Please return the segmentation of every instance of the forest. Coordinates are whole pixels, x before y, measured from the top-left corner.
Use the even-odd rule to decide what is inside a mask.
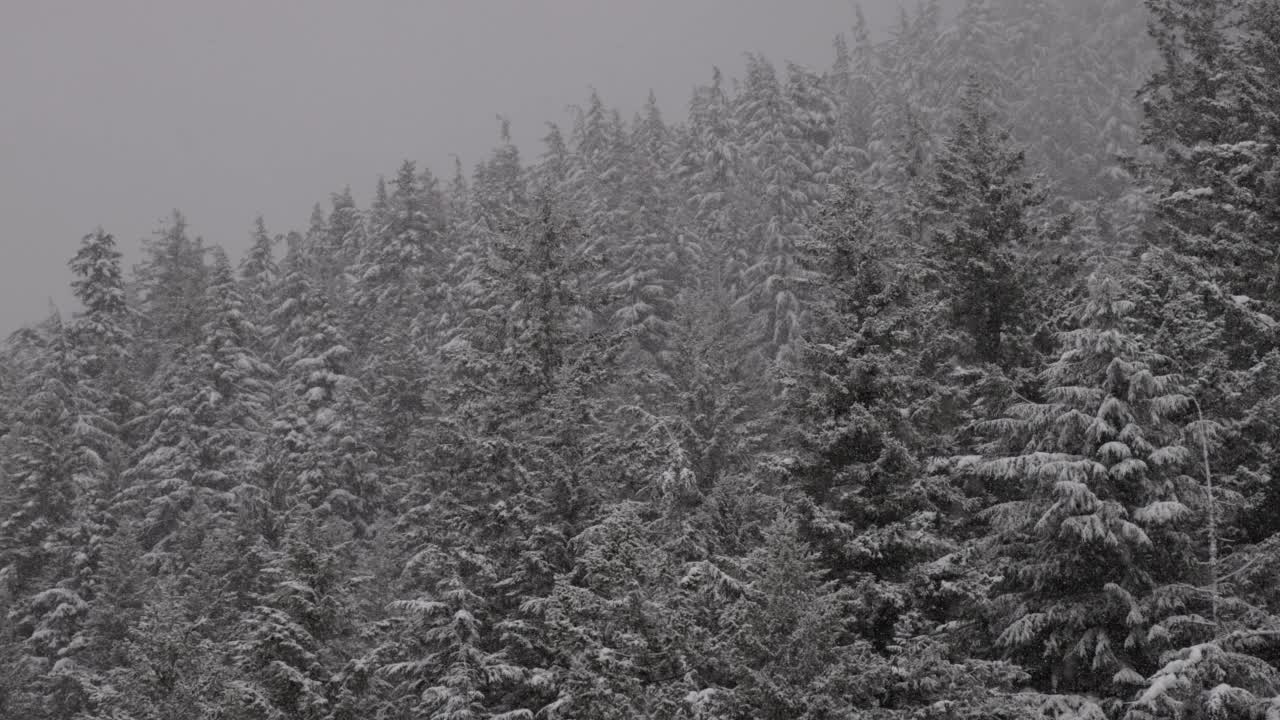
[[[247,253],[235,260],[173,213],[126,269],[115,237],[101,228],[66,246],[76,308],[27,324],[0,347],[0,717],[27,720],[624,720],[1280,718],[1280,3],[1275,0],[967,0],[952,14],[931,0],[907,9],[883,38],[860,23],[836,38],[827,67],[811,69],[750,54],[736,71],[709,70],[677,116],[650,100],[628,118],[591,92],[566,128],[549,124],[538,156],[521,155],[503,121],[484,161],[439,177],[407,160],[359,207],[348,188],[317,204],[305,229],[276,232],[246,217]]]

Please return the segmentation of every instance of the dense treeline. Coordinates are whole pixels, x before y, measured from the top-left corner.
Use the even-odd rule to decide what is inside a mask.
[[[549,125],[541,157],[526,161],[501,127],[500,145],[472,172],[441,179],[406,162],[363,209],[344,190],[301,231],[273,236],[261,219],[239,264],[192,234],[179,212],[145,245],[145,260],[129,274],[109,233],[86,235],[70,263],[79,310],[15,333],[0,366],[0,717],[40,719],[777,718],[1280,718],[1280,489],[1280,151],[1280,3],[1251,0],[969,0],[953,19],[926,2],[878,41],[861,26],[836,42],[833,65],[820,73],[750,55],[739,82],[716,73],[694,91],[686,120],[669,124],[653,98],[629,121],[593,93],[567,130]]]

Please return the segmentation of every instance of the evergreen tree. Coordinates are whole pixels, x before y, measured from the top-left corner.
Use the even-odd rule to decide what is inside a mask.
[[[574,223],[544,197],[512,235],[495,237],[491,252],[476,274],[477,302],[443,351],[446,374],[434,401],[456,410],[434,422],[432,470],[406,498],[400,523],[414,572],[406,575],[411,603],[437,603],[448,595],[479,617],[477,606],[513,624],[524,600],[549,593],[556,573],[567,567],[567,542],[594,514],[599,498],[624,481],[614,476],[605,391],[611,385],[620,341],[613,333],[601,330],[600,302],[591,297],[585,283],[591,276],[587,244]],[[499,643],[493,625],[481,619],[462,638],[478,632],[478,647],[498,664],[510,663],[536,675],[553,651],[537,623],[512,625]],[[513,712],[555,699],[535,683],[498,706]],[[424,609],[421,621],[437,622]],[[415,682],[425,682],[419,665]]]
[[[441,582],[436,599],[419,599],[397,602],[395,607],[406,614],[409,621],[406,639],[421,648],[406,648],[407,652],[418,657],[388,664],[382,670],[389,678],[400,681],[395,692],[412,715],[421,717],[469,719],[474,718],[528,718],[534,715],[528,710],[504,712],[497,709],[502,686],[522,678],[521,669],[507,661],[502,652],[486,648],[485,636],[484,600],[469,590],[462,581],[455,579]]]
[[[70,265],[75,278],[71,287],[84,309],[74,319],[68,330],[76,360],[77,427],[84,441],[96,457],[99,466],[87,486],[97,513],[105,513],[121,488],[119,481],[127,460],[128,444],[134,439],[129,432],[129,425],[141,412],[132,367],[135,318],[126,301],[120,254],[112,236],[99,230],[84,238]],[[99,522],[110,524],[106,516],[99,516]]]
[[[148,434],[129,473],[128,507],[146,511],[140,534],[154,564],[181,568],[190,562],[208,532],[227,521],[235,493],[254,495],[252,479],[265,431],[270,371],[251,349],[261,343],[245,315],[245,306],[225,253],[217,248],[204,304],[207,320],[202,324],[200,342],[189,349],[178,349],[153,380],[152,403],[143,421]]]
[[[97,712],[89,717],[111,720],[121,717],[174,718],[180,717],[207,720],[228,717],[256,720],[265,716],[253,713],[252,699],[237,691],[235,677],[225,660],[225,648],[209,637],[200,618],[192,615],[174,578],[151,581],[146,590],[146,599],[119,650],[124,662],[110,673]]]
[[[874,226],[874,212],[854,187],[841,192],[829,206],[813,241],[803,248],[811,285],[812,325],[804,340],[800,362],[788,381],[787,397],[794,455],[787,459],[789,475],[811,503],[809,533],[839,576],[849,572],[870,572],[880,580],[901,582],[913,564],[936,557],[949,546],[938,534],[939,514],[956,508],[960,500],[952,490],[926,474],[923,459],[943,449],[964,419],[951,408],[963,398],[937,381],[947,357],[937,341],[939,332],[912,256],[894,258],[892,235],[879,235]],[[887,643],[898,608],[884,607],[887,616],[870,623],[872,635]]]
[[[1027,323],[1028,298],[1023,258],[1057,240],[1066,227],[1064,219],[1047,228],[1033,227],[1027,212],[1044,202],[1045,195],[1032,178],[1024,177],[1024,152],[1013,146],[1007,132],[997,129],[994,118],[984,107],[976,85],[966,93],[959,120],[937,160],[936,179],[932,189],[931,210],[935,218],[930,245],[944,307],[953,324],[964,332],[966,347],[958,348],[959,357],[987,363],[1006,363],[1014,348],[1009,347],[1020,322]]]
[[[295,257],[281,289],[282,301],[275,313],[274,324],[279,328],[283,369],[277,393],[278,403],[273,428],[279,455],[268,491],[269,506],[274,513],[286,513],[300,497],[323,518],[332,514],[362,524],[370,520],[377,496],[368,471],[373,450],[366,439],[369,414],[362,387],[352,373],[353,354],[344,337],[339,322],[322,289],[317,286],[305,257]]]
[[[729,717],[746,713],[765,718],[807,717],[834,717],[851,714],[857,704],[870,704],[870,696],[856,697],[872,688],[855,680],[861,670],[875,672],[860,648],[848,646],[848,634],[842,630],[848,595],[834,583],[824,581],[813,556],[799,539],[795,522],[780,518],[765,530],[762,545],[746,560],[747,572],[743,596],[727,609],[732,630],[728,652],[736,677],[731,690],[708,694],[714,707]]]
[[[340,643],[351,634],[353,619],[347,614],[352,573],[349,541],[340,525],[319,522],[306,510],[295,510],[281,549],[273,553],[262,572],[268,585],[242,623],[232,649],[232,661],[244,676],[242,691],[265,709],[263,715],[321,720],[333,718],[339,698],[339,671],[349,659],[343,655],[356,649]]]
[[[330,201],[330,208],[323,238],[319,241],[317,250],[321,260],[319,275],[332,303],[338,306],[346,302],[347,296],[354,284],[360,256],[367,243],[364,213],[357,207],[349,187],[340,192],[332,194]]]
[[[144,438],[125,477],[126,488],[120,500],[120,509],[133,517],[139,542],[147,552],[147,563],[153,569],[165,568],[171,573],[183,566],[195,550],[187,545],[198,529],[196,524],[187,525],[182,521],[187,515],[200,519],[199,529],[205,528],[226,496],[218,496],[231,490],[231,486],[212,487],[201,484],[204,469],[216,473],[210,480],[223,479],[217,468],[203,468],[197,421],[191,412],[196,398],[197,375],[194,361],[189,352],[177,351],[153,377],[147,390],[149,398],[148,406],[140,422]]]
[[[1155,0],[1147,4],[1156,20],[1152,28],[1163,62],[1143,91],[1147,143],[1163,156],[1157,187],[1163,241],[1175,250],[1203,262],[1203,270],[1229,292],[1255,298],[1273,311],[1276,285],[1274,249],[1266,239],[1277,221],[1269,201],[1276,192],[1273,174],[1275,121],[1270,109],[1280,88],[1273,78],[1278,60],[1275,11],[1269,2]]]
[[[1179,368],[1194,375],[1194,391],[1207,412],[1226,421],[1228,437],[1222,462],[1255,509],[1248,523],[1254,540],[1275,532],[1272,485],[1276,465],[1266,453],[1277,392],[1270,379],[1280,366],[1274,247],[1275,212],[1268,198],[1276,193],[1273,103],[1277,87],[1273,70],[1277,67],[1276,16],[1270,2],[1148,3],[1156,21],[1152,29],[1163,63],[1143,91],[1146,143],[1163,161],[1149,169],[1156,221],[1140,268],[1148,323],[1157,331],[1156,341],[1169,348]]]
[[[164,361],[177,347],[192,347],[200,341],[200,329],[204,318],[202,305],[207,277],[204,255],[206,251],[202,239],[189,237],[186,218],[176,209],[170,218],[145,245],[146,260],[134,269],[140,300],[139,306],[148,347],[149,370]]]
[[[56,315],[46,328],[39,369],[24,383],[27,399],[6,440],[5,473],[8,479],[0,524],[0,579],[3,583],[7,631],[3,639],[6,653],[21,671],[18,688],[7,689],[3,702],[14,712],[32,718],[68,718],[88,705],[96,677],[83,659],[92,641],[85,628],[85,616],[94,596],[98,556],[103,532],[92,501],[95,493],[105,489],[104,463],[97,450],[103,445],[105,418],[82,413],[74,348]]]
[[[501,118],[500,143],[488,160],[477,167],[472,184],[473,199],[476,210],[486,227],[499,231],[508,228],[524,209],[527,203],[525,174],[518,148],[512,143],[509,120]]]
[[[246,307],[246,320],[256,327],[265,345],[253,349],[265,358],[269,356],[266,341],[274,333],[268,322],[280,277],[280,270],[275,259],[275,248],[278,238],[273,238],[268,232],[263,219],[260,215],[255,221],[251,247],[240,263],[239,272],[242,293]]]
[[[1280,525],[1280,311],[1274,242],[1280,17],[1275,0],[925,0],[880,35],[859,14],[825,73],[749,55],[737,81],[715,70],[679,119],[663,115],[652,93],[628,121],[593,90],[566,131],[550,125],[538,161],[526,164],[503,118],[498,145],[467,175],[459,158],[446,184],[409,162],[376,188],[366,211],[346,189],[316,207],[301,229],[273,236],[259,218],[237,274],[223,253],[192,235],[180,213],[165,221],[126,283],[114,239],[100,230],[85,237],[70,264],[78,312],[15,332],[0,348],[0,716],[56,720],[197,717],[223,720],[596,717],[941,719],[1267,717],[1278,712]]]
[[[746,272],[746,290],[751,306],[763,315],[763,339],[775,360],[787,359],[790,345],[800,333],[801,307],[796,292],[795,246],[807,235],[808,209],[822,193],[820,163],[825,150],[819,143],[830,140],[830,117],[818,111],[825,103],[818,84],[796,69],[791,94],[806,107],[796,108],[784,92],[772,65],[762,57],[750,56],[744,90],[737,99],[736,118],[741,141],[752,159],[742,180],[748,195],[757,199],[754,212],[745,221],[751,259]]]
[[[736,138],[731,103],[723,87],[723,77],[716,68],[711,84],[697,88],[691,102],[687,134],[677,162],[677,174],[682,181],[682,192],[687,198],[684,218],[679,232],[690,234],[704,261],[712,267],[720,282],[730,284],[737,298],[743,294],[740,285],[731,285],[740,277],[745,260],[734,233],[731,215],[735,209],[735,180],[737,176],[740,150]]]
[[[667,179],[671,163],[669,133],[652,92],[646,105],[634,121],[625,144],[625,155],[620,158],[623,188],[619,241],[612,254],[613,266],[605,283],[616,304],[612,319],[622,328],[635,328],[638,346],[650,356],[664,352],[673,310],[672,303],[688,268],[696,257],[696,250],[677,236],[669,220],[674,204]]]
[[[532,172],[531,185],[540,192],[544,192],[561,196],[566,190],[565,184],[569,179],[571,171],[570,165],[571,159],[567,141],[561,128],[553,123],[548,123],[548,133],[543,139],[545,150]]]
[[[371,438],[380,453],[400,465],[407,465],[413,454],[404,451],[422,413],[427,362],[426,347],[438,333],[443,291],[441,280],[448,265],[439,242],[444,223],[443,200],[433,178],[418,172],[412,162],[403,163],[383,209],[376,209],[358,280],[353,290],[349,331],[358,358],[369,358],[362,370],[377,418],[378,437]]]
[[[194,409],[196,419],[209,429],[201,442],[214,456],[209,462],[228,478],[225,484],[239,494],[258,494],[254,479],[260,473],[260,462],[267,435],[270,412],[272,369],[257,355],[256,348],[266,345],[249,316],[249,307],[241,293],[225,253],[218,247],[214,251],[207,302],[209,318],[203,329],[204,340],[197,351],[205,388]]]
[[[642,507],[637,502],[612,507],[604,516],[571,540],[575,562],[569,571],[557,576],[549,596],[529,602],[554,656],[546,680],[558,693],[541,711],[604,718],[649,717],[684,717],[688,711],[686,697],[696,686],[690,682],[691,663],[686,651],[689,620],[676,607],[678,565],[655,541],[655,532],[642,520]]]
[[[1208,542],[1196,535],[1209,506],[1202,486],[1186,474],[1194,456],[1183,428],[1191,403],[1174,375],[1161,372],[1163,358],[1146,349],[1134,332],[1133,303],[1124,298],[1115,279],[1104,275],[1092,280],[1088,297],[1078,309],[1079,328],[1062,333],[1063,354],[1044,371],[1044,401],[1014,404],[1008,418],[990,424],[995,446],[1014,449],[1012,454],[982,461],[975,470],[994,484],[990,491],[1013,497],[985,512],[997,533],[1000,581],[991,608],[990,622],[997,646],[1024,664],[1041,690],[1096,694],[1112,703],[1125,698],[1153,672],[1169,638],[1167,630],[1206,608],[1197,562]]]

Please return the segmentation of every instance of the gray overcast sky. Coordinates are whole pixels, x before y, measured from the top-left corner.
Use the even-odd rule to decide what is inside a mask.
[[[709,78],[712,64],[737,77],[747,50],[822,68],[831,61],[833,36],[852,25],[852,0],[394,0],[363,2],[328,0],[0,0],[0,334],[44,316],[50,297],[67,313],[72,309],[66,263],[81,236],[99,224],[116,235],[131,262],[139,244],[173,208],[184,210],[195,232],[237,254],[244,248],[253,217],[261,212],[274,232],[305,226],[311,206],[349,183],[363,202],[379,174],[391,174],[405,157],[447,172],[456,152],[469,169],[495,144],[498,112],[512,118],[515,140],[532,154],[548,120],[566,121],[565,106],[582,102],[593,85],[609,104],[633,111],[652,87],[668,119],[683,117],[692,85]],[[893,0],[863,0],[869,20],[878,25],[896,12]]]

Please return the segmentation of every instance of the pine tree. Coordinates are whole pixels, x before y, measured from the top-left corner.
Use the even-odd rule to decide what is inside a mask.
[[[242,686],[246,694],[283,717],[325,720],[334,717],[338,674],[353,649],[340,644],[350,633],[354,621],[348,614],[351,572],[350,541],[339,524],[319,522],[306,510],[295,510],[281,548],[271,554],[269,563],[262,570],[267,587],[243,621],[232,649],[232,662],[246,676]]]
[[[472,184],[473,198],[476,210],[485,226],[497,230],[506,229],[527,205],[525,173],[519,151],[512,141],[509,120],[501,118],[500,143],[488,160],[477,167]]]
[[[891,34],[891,40],[879,54],[877,66],[868,74],[874,93],[868,149],[870,184],[882,189],[886,198],[901,194],[899,213],[913,214],[913,182],[925,172],[932,157],[936,142],[944,134],[939,131],[956,88],[946,83],[944,69],[951,60],[943,51],[940,4],[935,0],[929,0],[918,5],[913,15],[903,10]]]
[[[1274,460],[1265,455],[1277,391],[1267,380],[1280,369],[1280,330],[1273,236],[1278,222],[1271,199],[1275,194],[1275,121],[1271,110],[1280,87],[1273,78],[1280,54],[1275,40],[1278,21],[1271,3],[1231,1],[1198,3],[1164,2],[1147,3],[1156,21],[1151,28],[1163,62],[1143,91],[1145,141],[1163,162],[1148,169],[1156,219],[1140,269],[1148,321],[1183,372],[1194,373],[1196,395],[1208,413],[1227,422],[1229,438],[1223,464],[1241,478],[1238,489],[1259,507],[1250,521],[1255,538],[1276,531],[1273,512],[1261,509],[1271,500],[1266,477],[1275,473]]]
[[[1015,136],[1027,146],[1030,165],[1052,177],[1054,193],[1114,218],[1120,225],[1117,239],[1131,240],[1131,209],[1110,206],[1126,194],[1131,178],[1121,159],[1139,154],[1141,112],[1134,96],[1149,74],[1155,61],[1154,45],[1144,37],[1149,18],[1140,0],[1088,0],[1078,3],[1062,3],[1040,0],[1036,2],[993,2],[1004,63],[1004,113],[1013,123]],[[1089,80],[1094,77],[1112,78],[1104,87]],[[1107,17],[1106,26],[1098,26],[1098,17]]]
[[[81,446],[81,462],[77,475],[79,490],[77,518],[65,541],[75,549],[72,573],[75,587],[86,605],[76,617],[75,653],[68,653],[69,675],[78,687],[67,692],[92,697],[98,692],[98,673],[105,668],[111,641],[92,618],[111,599],[106,591],[109,580],[110,548],[128,534],[127,520],[112,512],[123,491],[122,475],[126,465],[131,437],[128,425],[142,412],[132,371],[135,317],[127,304],[121,262],[113,237],[100,230],[86,236],[69,264],[75,276],[71,287],[83,308],[67,330],[76,364],[73,429],[74,442]]]
[[[419,174],[413,162],[407,161],[399,168],[392,191],[381,190],[376,201],[371,234],[363,256],[355,300],[356,307],[382,321],[413,320],[418,312],[409,302],[416,293],[430,291],[436,243],[441,218],[433,213],[439,202],[434,180]]]
[[[792,95],[808,107],[799,108],[800,118],[778,79],[772,65],[762,57],[750,56],[744,90],[736,100],[736,117],[740,140],[752,159],[742,180],[748,195],[757,198],[754,211],[745,222],[751,258],[745,276],[747,298],[753,308],[762,314],[762,339],[775,361],[787,359],[801,324],[801,307],[796,292],[795,246],[807,235],[808,208],[822,194],[819,165],[825,150],[818,143],[829,141],[831,117],[810,114],[825,104],[816,83],[806,80],[804,74],[796,70]]]
[[[395,692],[414,716],[466,720],[474,718],[532,718],[534,713],[524,709],[506,712],[500,710],[501,687],[522,678],[521,669],[507,661],[503,653],[487,648],[493,641],[485,637],[484,600],[472,592],[459,579],[443,580],[433,599],[419,599],[396,602],[394,607],[404,613],[409,621],[407,637],[412,644],[421,647],[405,649],[417,657],[388,664],[382,670],[389,678],[399,681]]]
[[[267,340],[273,333],[269,320],[271,308],[280,278],[280,270],[275,259],[275,246],[278,240],[269,234],[263,219],[260,215],[256,220],[250,248],[239,264],[239,274],[242,293],[246,307],[246,320],[254,325],[265,345],[253,349],[265,358],[270,357]]]
[[[726,659],[733,680],[730,688],[702,693],[714,713],[735,716],[747,713],[760,718],[835,717],[852,714],[855,707],[870,705],[876,689],[863,676],[876,677],[876,660],[868,655],[866,645],[850,644],[844,625],[848,616],[848,592],[825,580],[814,556],[798,537],[796,522],[781,516],[764,530],[762,545],[746,558],[743,595],[726,610],[731,631]]]
[[[994,712],[1001,706],[1000,691],[1019,678],[1018,670],[1001,663],[986,663],[967,658],[962,649],[971,638],[952,622],[968,605],[984,597],[989,581],[968,562],[969,554],[957,540],[963,534],[962,519],[973,506],[946,478],[932,473],[925,460],[953,445],[967,421],[967,389],[951,385],[947,374],[948,350],[937,342],[940,330],[915,251],[903,250],[894,227],[880,227],[866,191],[856,185],[838,189],[823,208],[821,221],[801,251],[811,321],[799,349],[798,362],[784,380],[783,440],[772,461],[793,490],[801,534],[831,579],[839,582],[853,611],[844,622],[849,643],[857,642],[875,669],[864,683],[864,700],[886,708],[886,718],[940,701],[969,712]]]
[[[213,454],[210,464],[228,477],[225,484],[238,494],[258,495],[259,489],[253,481],[260,471],[260,461],[266,441],[270,413],[272,370],[257,354],[256,348],[266,346],[257,327],[251,322],[249,305],[242,295],[225,253],[215,247],[207,301],[209,318],[203,329],[204,340],[198,350],[199,373],[205,386],[193,410],[196,420],[208,429],[202,441],[206,451]]]
[[[330,208],[323,238],[318,244],[318,253],[321,259],[321,266],[318,270],[320,278],[332,303],[339,307],[346,302],[348,294],[353,286],[360,256],[367,243],[364,213],[357,207],[349,187],[340,192],[333,194],[330,199]]]
[[[111,235],[100,230],[84,237],[78,251],[69,263],[75,278],[71,287],[83,307],[67,330],[77,359],[77,394],[78,428],[102,465],[97,476],[91,484],[92,493],[100,511],[105,511],[120,489],[118,481],[126,460],[129,425],[140,412],[135,379],[130,367],[133,356],[135,317],[127,303],[120,254]]]
[[[592,91],[564,132],[551,124],[536,163],[523,158],[504,118],[495,150],[442,184],[410,162],[376,186],[367,211],[345,190],[316,206],[300,230],[273,236],[259,219],[238,272],[175,213],[149,243],[128,282],[114,240],[102,230],[86,236],[70,265],[79,312],[16,332],[0,349],[0,716],[68,720],[190,717],[226,720],[591,717],[936,719],[1262,717],[1278,712],[1280,568],[1280,308],[1274,246],[1280,17],[1274,0],[923,0],[883,36],[859,17],[825,73],[749,55],[737,81],[714,71],[679,119],[662,114],[652,93],[628,119]],[[1075,280],[1105,265],[1090,289]]]
[[[674,298],[689,267],[697,257],[697,250],[677,235],[670,221],[674,202],[668,178],[671,163],[669,133],[652,92],[645,106],[633,122],[617,172],[622,172],[623,196],[617,243],[611,251],[612,266],[605,284],[617,305],[613,313],[613,321],[621,328],[634,328],[639,348],[651,356],[663,353],[673,313]]]
[[[444,593],[481,599],[488,611],[514,622],[522,601],[550,593],[556,573],[568,567],[567,541],[593,517],[601,497],[626,482],[615,474],[616,445],[609,433],[607,389],[613,385],[620,340],[601,319],[602,302],[592,297],[586,282],[595,276],[586,240],[572,220],[546,197],[536,200],[536,214],[526,216],[512,234],[493,238],[492,249],[474,277],[476,303],[442,351],[445,374],[438,383],[434,403],[453,410],[432,423],[430,471],[404,501],[399,524],[414,573],[405,577],[412,601],[437,601]],[[481,622],[482,650],[535,674],[552,652],[539,625],[523,623],[496,643],[491,625]],[[545,690],[525,685],[507,708],[513,711],[547,701]],[[457,573],[434,571],[444,557]]]
[[[563,132],[559,126],[553,123],[548,123],[547,135],[542,139],[545,149],[537,164],[532,170],[531,186],[538,191],[561,196],[567,191],[566,184],[569,179],[571,171],[571,159],[567,141]]]
[[[528,602],[553,654],[546,674],[557,695],[540,712],[607,718],[646,717],[682,717],[687,710],[685,697],[695,687],[689,683],[690,659],[686,653],[687,634],[694,631],[676,606],[678,563],[655,541],[660,536],[644,518],[645,512],[641,503],[624,503],[608,510],[603,517],[572,539],[574,566],[557,577],[550,595]]]
[[[1009,14],[1016,14],[1019,19],[1043,13],[1045,3],[1035,0],[1016,8],[1000,8],[991,0],[965,0],[956,18],[953,39],[956,65],[949,79],[960,79],[967,76],[988,89],[988,100],[1000,110],[1005,110],[1009,97],[1015,93],[1018,78],[1014,77],[1020,63],[1026,61],[1026,57],[1017,55],[1009,45],[1017,37],[1009,31],[1016,21],[1010,21]]]
[[[228,717],[256,720],[265,716],[255,714],[252,699],[237,691],[235,673],[226,661],[226,648],[208,636],[208,629],[198,616],[193,616],[178,583],[171,576],[148,582],[143,604],[119,649],[124,663],[109,674],[94,719],[111,720],[118,717],[197,718],[201,720]]]
[[[354,287],[348,329],[357,358],[369,358],[362,371],[378,421],[379,436],[371,439],[380,453],[397,465],[407,466],[412,456],[404,450],[423,411],[425,389],[422,385],[428,362],[426,349],[439,332],[444,289],[441,282],[449,261],[443,257],[440,236],[444,226],[443,199],[432,176],[419,174],[412,162],[405,162],[400,169],[384,209],[374,211],[371,231],[360,265],[359,279]]]
[[[1161,357],[1146,349],[1134,334],[1133,303],[1124,298],[1115,279],[1104,275],[1092,279],[1089,295],[1078,310],[1079,328],[1062,333],[1062,355],[1044,371],[1044,401],[1015,404],[1008,418],[989,424],[998,446],[1015,449],[1013,454],[980,462],[975,471],[995,485],[989,490],[1013,497],[985,512],[997,534],[1001,581],[992,604],[990,622],[996,645],[1028,668],[1036,685],[1047,691],[1095,693],[1114,702],[1123,699],[1154,670],[1168,636],[1156,629],[1202,610],[1204,598],[1194,589],[1200,579],[1196,562],[1206,544],[1195,536],[1208,505],[1203,487],[1185,473],[1194,457],[1183,428],[1191,403],[1174,375],[1161,373]]]
[[[1265,36],[1246,22],[1241,0],[1227,0],[1191,3],[1180,0],[1156,0],[1147,4],[1156,21],[1152,28],[1163,62],[1142,92],[1146,119],[1144,140],[1166,159],[1158,204],[1170,244],[1180,251],[1203,260],[1231,291],[1262,299],[1274,279],[1268,274],[1249,277],[1269,265],[1269,247],[1256,241],[1252,228],[1260,230],[1269,222],[1265,209],[1254,204],[1267,196],[1265,168],[1271,162],[1266,142],[1273,132],[1262,110],[1275,83],[1257,74],[1264,71],[1266,57],[1253,54]]]
[[[55,316],[46,329],[40,368],[25,383],[27,397],[17,423],[6,438],[5,474],[11,478],[0,524],[0,578],[6,603],[5,649],[17,653],[25,684],[6,702],[26,717],[68,718],[88,704],[95,679],[83,656],[92,644],[85,627],[85,616],[93,599],[102,532],[94,503],[95,494],[105,489],[104,462],[97,451],[104,446],[106,419],[83,412],[83,398],[78,391],[77,358],[66,329]]]
[[[318,287],[302,249],[297,249],[281,288],[281,302],[273,319],[280,335],[283,371],[277,393],[278,403],[273,429],[280,455],[268,489],[269,505],[275,513],[285,513],[300,497],[323,518],[333,514],[362,525],[371,519],[377,493],[369,474],[372,452],[367,439],[369,416],[364,389],[353,374],[354,357],[324,291]]]
[[[578,108],[574,126],[570,138],[569,173],[567,179],[567,192],[563,200],[570,209],[583,215],[583,223],[592,229],[594,235],[606,234],[610,231],[609,223],[620,199],[621,172],[615,167],[620,149],[618,144],[623,138],[620,118],[605,105],[597,91],[593,90],[585,108]]]
[[[679,191],[684,201],[677,205],[677,232],[696,255],[699,267],[706,269],[696,281],[701,290],[711,292],[717,287],[725,287],[736,301],[746,294],[743,282],[749,255],[733,220],[739,203],[745,201],[737,186],[741,151],[736,138],[731,101],[724,89],[721,72],[716,68],[710,85],[696,87],[690,104],[688,124],[678,146],[673,176],[679,181]]]
[[[146,411],[140,421],[144,440],[135,452],[135,458],[125,475],[126,488],[120,500],[120,510],[134,517],[139,542],[148,553],[147,562],[152,569],[166,568],[171,572],[188,560],[194,550],[186,544],[199,529],[181,522],[189,513],[204,520],[212,520],[217,506],[222,504],[219,493],[230,491],[231,486],[211,487],[198,483],[203,476],[202,451],[199,444],[200,430],[191,411],[196,397],[197,375],[195,361],[190,351],[176,351],[151,380],[147,389],[149,399]]]
[[[757,379],[766,371],[759,356],[749,350],[753,343],[749,330],[749,314],[723,288],[712,286],[704,290],[686,290],[679,298],[670,336],[670,349],[659,365],[660,373],[641,376],[637,391],[641,403],[621,408],[623,415],[635,421],[623,434],[640,440],[640,450],[657,473],[649,497],[658,502],[673,523],[689,522],[671,537],[674,543],[687,532],[689,541],[705,550],[705,544],[694,538],[702,528],[685,514],[698,507],[732,477],[745,470],[768,445],[772,399]]]
[[[967,347],[959,349],[960,358],[989,363],[1007,363],[1018,322],[1027,323],[1027,284],[1021,259],[1057,240],[1067,226],[1064,219],[1042,229],[1032,225],[1027,212],[1044,202],[1045,195],[1033,178],[1024,177],[1024,153],[1013,145],[1007,132],[999,129],[992,114],[984,108],[977,86],[971,86],[965,97],[960,118],[938,159],[930,209],[936,219],[930,241],[946,314],[965,335]]]
[[[252,479],[257,467],[256,458],[265,437],[270,370],[251,349],[261,344],[255,329],[245,318],[245,305],[225,254],[217,248],[204,303],[205,315],[200,342],[188,349],[177,349],[153,380],[152,403],[143,421],[147,435],[128,474],[130,485],[126,506],[145,514],[140,537],[156,566],[181,568],[191,561],[207,533],[228,520],[235,495],[245,498],[256,494]]]
[[[939,331],[914,257],[895,254],[893,234],[877,232],[874,211],[856,187],[842,190],[827,207],[813,239],[804,248],[813,323],[803,342],[800,360],[786,382],[787,410],[791,428],[787,473],[811,502],[808,532],[839,577],[851,572],[869,572],[882,581],[901,582],[914,564],[935,558],[949,547],[939,535],[938,518],[961,502],[952,490],[926,474],[923,459],[947,446],[962,420],[948,407],[960,399],[938,381],[948,358],[936,342]],[[871,635],[885,643],[899,608],[889,607],[885,617],[869,623]]]
[[[833,152],[828,162],[830,172],[829,183],[835,185],[847,183],[856,175],[866,171],[872,126],[871,112],[875,89],[876,55],[864,14],[859,6],[855,13],[856,20],[852,35],[852,43],[843,35],[837,35],[835,43],[835,61],[824,81],[832,100],[834,116]]]
[[[147,256],[143,263],[134,269],[140,297],[139,307],[148,346],[149,369],[164,361],[176,346],[193,346],[200,341],[200,328],[204,318],[201,305],[204,297],[207,274],[204,257],[206,251],[202,239],[189,237],[186,218],[177,210],[145,245]]]
[[[1275,163],[1275,121],[1270,110],[1280,89],[1273,77],[1278,55],[1274,32],[1277,21],[1271,3],[1230,0],[1190,3],[1179,0],[1154,0],[1147,5],[1156,19],[1152,29],[1163,63],[1143,90],[1146,142],[1166,160],[1156,176],[1163,245],[1202,261],[1210,278],[1222,284],[1227,292],[1246,295],[1264,304],[1264,311],[1275,310],[1274,250],[1265,239],[1277,220],[1268,200],[1277,192],[1271,170]]]

